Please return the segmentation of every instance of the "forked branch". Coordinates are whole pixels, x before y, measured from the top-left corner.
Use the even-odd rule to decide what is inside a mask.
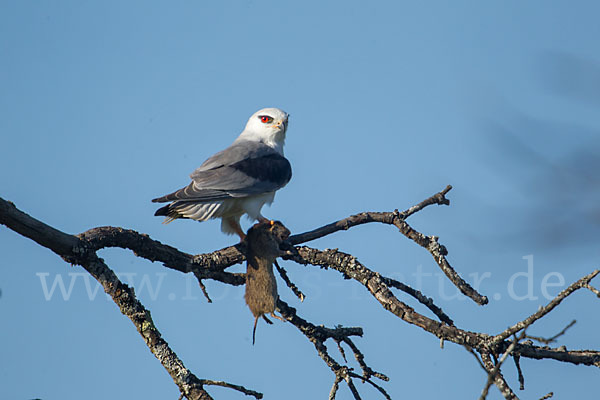
[[[488,300],[463,280],[447,260],[447,249],[439,243],[437,236],[427,236],[417,231],[408,224],[405,219],[431,205],[448,205],[449,201],[445,196],[450,191],[449,187],[402,212],[367,212],[354,215],[305,233],[291,236],[287,243],[291,251],[284,257],[300,264],[334,269],[345,277],[358,281],[391,314],[445,341],[463,346],[474,355],[506,398],[517,398],[502,375],[501,368],[506,357],[512,357],[517,365],[521,387],[523,381],[519,358],[551,359],[563,362],[600,367],[600,352],[592,350],[567,350],[563,347],[553,348],[536,346],[530,341],[522,341],[525,329],[547,315],[572,293],[584,287],[600,298],[600,291],[591,285],[591,281],[600,271],[595,271],[577,281],[564,290],[546,306],[502,332],[494,335],[461,329],[431,298],[403,283],[380,274],[368,268],[350,254],[336,250],[321,250],[303,246],[293,246],[366,223],[376,222],[394,226],[405,236],[427,250],[433,257],[437,265],[460,291],[478,304],[486,304]],[[211,399],[204,387],[208,384],[228,387],[258,398],[263,397],[260,393],[229,383],[198,378],[189,371],[161,337],[148,312],[136,298],[132,290],[121,282],[96,253],[100,248],[117,247],[131,250],[138,256],[149,260],[162,262],[166,267],[184,273],[193,272],[206,296],[211,301],[201,281],[210,279],[231,285],[244,285],[245,274],[228,272],[226,268],[244,261],[246,249],[243,243],[206,254],[190,255],[131,230],[112,227],[93,228],[77,236],[67,234],[51,227],[20,211],[11,203],[0,199],[0,223],[50,249],[69,263],[81,265],[96,278],[119,307],[122,313],[130,318],[152,352],[167,370],[184,396],[190,399]],[[363,355],[350,337],[364,334],[361,328],[327,328],[316,325],[298,316],[294,308],[279,299],[277,308],[281,315],[313,343],[318,354],[336,376],[329,397],[334,399],[340,384],[344,380],[355,399],[360,398],[353,379],[359,379],[372,385],[387,399],[390,395],[372,379],[388,380],[387,376],[373,370],[365,363]],[[397,289],[409,295],[427,308],[438,320],[427,317],[396,297],[392,289]],[[325,343],[329,339],[336,343],[345,363],[338,362],[329,353]],[[350,349],[362,372],[358,375],[347,363],[344,346]],[[285,282],[301,300],[304,294],[291,282],[284,269],[278,268]],[[508,339],[520,333],[518,341]],[[552,342],[569,327],[551,338]]]

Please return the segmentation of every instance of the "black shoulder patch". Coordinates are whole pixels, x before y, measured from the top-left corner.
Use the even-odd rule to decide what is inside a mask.
[[[231,167],[242,172],[251,177],[263,181],[269,181],[275,183],[279,186],[283,186],[291,179],[292,173],[291,166],[288,160],[284,157],[278,154],[269,154],[261,157],[245,159],[234,164]]]

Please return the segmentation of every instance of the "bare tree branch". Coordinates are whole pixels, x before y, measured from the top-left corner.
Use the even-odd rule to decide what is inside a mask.
[[[438,237],[434,236],[428,237],[415,230],[404,220],[408,217],[430,205],[436,204],[443,205],[450,205],[449,200],[444,197],[451,190],[452,186],[447,186],[444,190],[401,213],[396,210],[392,212],[366,212],[354,215],[305,233],[291,236],[288,240],[295,245],[316,239],[336,232],[367,223],[377,222],[396,226],[402,234],[429,251],[440,268],[455,286],[466,296],[470,298],[478,304],[483,305],[488,303],[487,297],[481,295],[464,280],[459,275],[450,265],[446,258],[448,253],[446,248],[438,243]]]
[[[435,321],[416,312],[409,306],[395,297],[385,282],[386,278],[362,265],[354,256],[334,249],[319,250],[304,246],[297,247],[298,255],[285,256],[303,265],[310,264],[325,268],[335,269],[346,277],[353,279],[364,285],[369,292],[376,298],[385,309],[402,319],[425,330],[439,337],[463,345],[470,345],[475,348],[481,345],[486,339],[487,335],[483,335],[472,332],[463,331],[453,326]]]
[[[204,390],[203,385],[209,382],[201,380],[188,370],[163,338],[154,323],[149,312],[135,296],[133,289],[122,283],[111,269],[93,251],[89,251],[86,243],[79,238],[59,231],[41,222],[18,210],[14,205],[0,198],[0,222],[25,236],[50,249],[72,264],[80,265],[94,277],[102,286],[105,292],[109,294],[122,313],[131,320],[151,351],[167,371],[184,396],[191,400],[208,400],[213,398]],[[232,388],[240,391],[241,386],[227,384]],[[262,393],[252,392],[256,398],[262,398]]]
[[[479,352],[488,352],[493,348],[499,355],[511,344],[505,340],[496,341],[497,336],[467,331],[454,326],[438,322],[418,313],[412,308],[395,297],[385,282],[386,278],[364,266],[353,256],[334,249],[319,250],[303,246],[297,247],[298,255],[285,256],[303,265],[309,264],[325,268],[333,268],[344,275],[361,283],[385,309],[403,320],[424,330],[444,340],[475,349]],[[577,364],[592,365],[600,367],[600,352],[588,350],[574,350],[568,351],[536,346],[529,344],[517,344],[517,351],[521,356],[536,359],[550,359]],[[581,279],[586,281],[593,273]]]
[[[495,367],[490,357],[489,353],[482,353],[481,355],[485,367],[489,374],[493,376],[493,382],[498,388],[505,399],[510,400],[518,400],[518,398],[508,384],[503,376],[499,370],[494,371]],[[479,400],[485,399],[487,395],[487,389],[484,397],[483,393]],[[486,389],[490,387],[486,385]]]
[[[339,384],[342,380],[346,381],[355,398],[360,398],[357,390],[352,382],[352,378],[359,378],[362,380],[367,381],[378,389],[380,387],[371,381],[372,376],[385,381],[390,381],[387,376],[371,369],[364,361],[364,356],[352,341],[349,336],[362,336],[363,332],[362,328],[348,328],[339,326],[333,329],[315,325],[298,316],[295,309],[280,299],[277,302],[277,311],[281,314],[283,318],[291,323],[303,333],[314,345],[318,354],[335,375],[333,387],[330,393],[330,398],[334,399],[338,389]],[[353,373],[350,367],[340,365],[329,353],[325,344],[326,339],[333,339],[339,346],[340,342],[346,343],[352,350],[359,365],[363,372],[362,376]],[[387,397],[386,391],[380,388],[380,392]],[[340,346],[340,351],[345,359],[344,351]]]
[[[290,242],[295,245],[314,240],[342,230],[347,230],[352,227],[373,222],[377,222],[387,224],[394,224],[394,219],[399,218],[404,219],[430,205],[436,204],[441,205],[450,205],[449,200],[444,197],[452,188],[449,184],[443,191],[437,193],[425,200],[401,213],[396,210],[393,212],[366,212],[354,215],[302,234],[292,235],[290,238]]]
[[[289,250],[283,258],[302,264],[334,269],[347,278],[357,280],[388,311],[402,320],[438,337],[442,343],[448,341],[463,346],[476,357],[477,361],[488,373],[505,398],[517,398],[501,374],[500,367],[508,356],[512,356],[517,366],[521,387],[523,387],[523,376],[519,363],[520,357],[543,359],[600,367],[600,352],[593,350],[568,350],[563,346],[556,348],[535,346],[531,341],[507,340],[522,330],[523,337],[525,328],[547,315],[567,297],[579,289],[586,288],[600,298],[600,292],[589,283],[600,271],[595,271],[572,284],[534,314],[496,335],[468,331],[455,326],[451,318],[426,295],[399,281],[383,276],[360,263],[354,256],[336,250],[319,250],[304,246],[291,247],[298,244],[367,223],[377,222],[396,226],[402,234],[429,251],[440,268],[461,292],[479,304],[486,304],[487,300],[459,276],[446,259],[448,252],[435,236],[426,236],[415,230],[406,222],[407,218],[432,204],[449,205],[445,196],[452,187],[448,187],[403,212],[373,212],[357,214],[306,233],[292,236],[288,239]],[[231,285],[245,284],[245,274],[227,272],[226,268],[245,261],[246,243],[241,243],[206,254],[190,255],[131,230],[112,227],[103,227],[91,229],[77,236],[70,235],[55,229],[18,210],[12,203],[0,199],[0,223],[50,249],[70,263],[81,265],[100,282],[124,314],[131,319],[151,350],[171,375],[185,397],[192,399],[210,399],[210,395],[204,390],[203,385],[216,385],[228,387],[260,399],[261,394],[234,384],[197,378],[186,368],[161,337],[148,312],[135,297],[132,289],[121,283],[114,274],[96,254],[98,250],[108,247],[118,247],[131,250],[138,256],[153,261],[160,261],[168,268],[185,273],[194,273],[204,294],[211,302],[202,280],[210,279]],[[329,398],[333,400],[343,379],[356,400],[361,398],[353,380],[359,379],[375,387],[386,399],[390,397],[383,388],[373,382],[372,377],[388,381],[387,376],[371,369],[364,360],[364,356],[350,337],[363,335],[362,328],[327,328],[315,325],[298,316],[295,309],[279,299],[276,310],[313,343],[318,354],[335,375]],[[347,365],[343,344],[349,347],[362,371],[360,376],[348,366],[338,363],[329,353],[325,344],[327,338],[335,342]],[[433,320],[417,312],[393,294],[390,288],[396,288],[406,293],[428,308],[440,321]],[[277,266],[285,282],[301,300],[304,296],[289,279],[285,271]],[[563,334],[572,324],[564,329],[544,343],[550,343]],[[481,354],[481,361],[475,352]]]
[[[514,337],[513,341],[493,368],[489,371],[489,365],[484,361],[485,368],[488,373],[488,379],[480,397],[479,400],[486,400],[490,386],[495,383],[506,398],[509,399],[517,398],[503,379],[498,379],[500,373],[500,369],[502,365],[515,348],[519,341],[522,340],[525,335],[525,329],[519,337]],[[485,360],[484,354],[481,358]]]

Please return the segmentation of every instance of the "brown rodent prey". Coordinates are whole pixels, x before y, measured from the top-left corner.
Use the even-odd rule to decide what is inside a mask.
[[[270,221],[256,224],[249,230],[246,238],[247,248],[247,264],[245,300],[255,318],[253,332],[253,345],[255,341],[255,334],[258,318],[263,317],[268,324],[272,323],[264,314],[269,314],[275,318],[282,319],[274,314],[278,297],[276,280],[273,271],[273,264],[276,258],[283,253],[278,246],[290,235],[290,231],[278,221]]]

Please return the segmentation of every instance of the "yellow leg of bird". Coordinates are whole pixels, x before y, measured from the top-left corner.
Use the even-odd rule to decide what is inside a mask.
[[[244,241],[246,237],[246,235],[241,228],[241,227],[238,226],[235,230],[236,230],[236,235],[237,233],[240,238],[240,241]]]
[[[234,231],[240,238],[241,241],[245,241],[246,235],[242,229],[240,225],[235,219],[231,218],[226,218],[226,222]]]

